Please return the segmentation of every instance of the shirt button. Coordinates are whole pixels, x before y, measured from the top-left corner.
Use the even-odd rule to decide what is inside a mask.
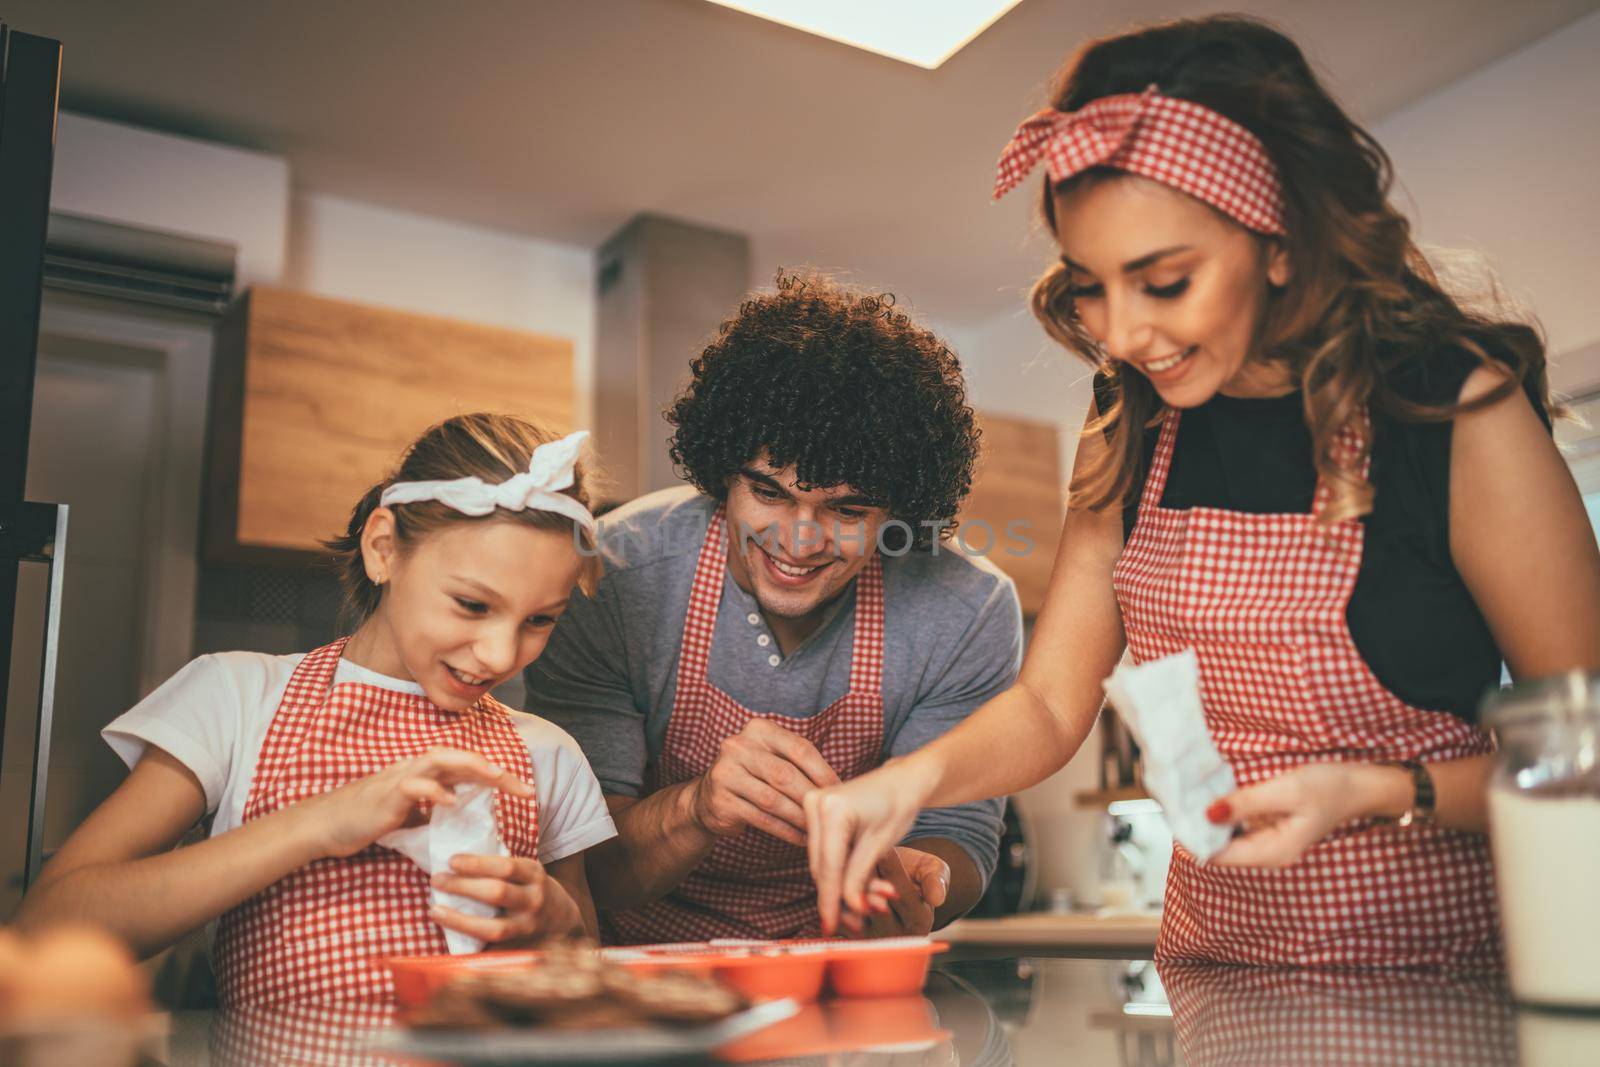
[[[768,656],[768,662],[770,666],[775,667],[779,665],[781,661],[780,655],[775,654]]]
[[[771,640],[769,636],[765,634],[760,634],[757,639],[757,642],[760,647],[766,647],[770,644]]]
[[[760,621],[760,616],[756,613],[751,613],[747,615],[747,622],[752,625],[759,625]]]

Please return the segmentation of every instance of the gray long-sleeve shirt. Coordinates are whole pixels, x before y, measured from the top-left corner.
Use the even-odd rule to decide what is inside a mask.
[[[650,494],[604,517],[600,534],[605,573],[593,598],[575,595],[542,654],[525,672],[526,708],[566,729],[579,742],[606,793],[639,796],[646,766],[661,750],[674,701],[683,624],[698,554],[716,503],[686,487]],[[1021,613],[1013,582],[986,560],[964,556],[948,544],[936,550],[883,557],[885,627],[883,759],[903,755],[938,737],[1013,682],[1019,669],[1022,645]],[[728,579],[723,586],[708,667],[709,680],[745,708],[799,717],[818,713],[847,692],[854,620],[854,583],[829,606],[822,625],[788,656],[781,656],[753,596]],[[986,882],[997,860],[1003,800],[992,800],[921,812],[908,838],[941,837],[954,840],[970,855]]]

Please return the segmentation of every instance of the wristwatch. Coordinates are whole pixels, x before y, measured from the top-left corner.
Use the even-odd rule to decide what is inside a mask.
[[[1411,777],[1413,785],[1413,798],[1410,807],[1398,817],[1388,820],[1401,827],[1430,823],[1434,819],[1436,795],[1432,778],[1423,763],[1412,760],[1398,761],[1381,761],[1376,765],[1394,767],[1406,771]]]

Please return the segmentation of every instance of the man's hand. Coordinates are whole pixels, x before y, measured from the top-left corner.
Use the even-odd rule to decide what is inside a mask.
[[[936,911],[946,900],[951,878],[950,867],[943,859],[933,854],[904,846],[897,846],[880,859],[876,869],[876,878],[868,885],[867,898],[869,911],[865,916],[846,911],[841,914],[841,925],[852,937],[865,938],[926,935],[932,931]]]
[[[737,734],[722,740],[716,762],[694,785],[693,816],[706,831],[719,837],[736,835],[751,826],[798,847],[806,844],[803,799],[810,790],[839,784],[840,779],[809,741],[769,720],[755,718]]]

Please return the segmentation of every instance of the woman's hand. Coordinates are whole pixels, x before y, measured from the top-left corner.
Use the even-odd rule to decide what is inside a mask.
[[[391,831],[421,823],[425,816],[422,804],[457,805],[452,786],[462,783],[483,784],[520,797],[533,797],[535,788],[476,753],[447,748],[435,748],[413,759],[400,762],[327,793],[303,799],[293,806],[306,833],[311,834],[319,857],[345,857],[360,851]]]
[[[1399,768],[1357,763],[1321,763],[1294,768],[1274,778],[1242,788],[1214,802],[1206,811],[1207,818],[1215,824],[1236,823],[1245,831],[1208,862],[1220,866],[1283,868],[1295,864],[1314,845],[1336,827],[1355,818],[1382,814],[1397,815],[1409,806],[1410,777]]]
[[[430,917],[440,925],[475,937],[492,946],[511,947],[523,942],[532,943],[582,930],[583,920],[577,904],[557,879],[548,876],[542,864],[532,858],[507,856],[459,854],[450,859],[452,874],[437,873],[431,878],[434,888],[488,904],[501,910],[501,916],[473,917],[443,905],[430,908]]]
[[[869,910],[864,916],[848,910],[842,913],[840,923],[851,937],[872,938],[927,935],[933,928],[937,910],[948,897],[951,874],[950,865],[937,855],[907,846],[896,846],[880,857],[874,879],[868,884],[866,894]]]
[[[810,866],[817,888],[823,931],[831,936],[839,926],[841,903],[860,917],[873,913],[866,893],[881,858],[908,834],[930,788],[905,761],[892,760],[879,769],[842,784],[808,793],[804,798]]]

